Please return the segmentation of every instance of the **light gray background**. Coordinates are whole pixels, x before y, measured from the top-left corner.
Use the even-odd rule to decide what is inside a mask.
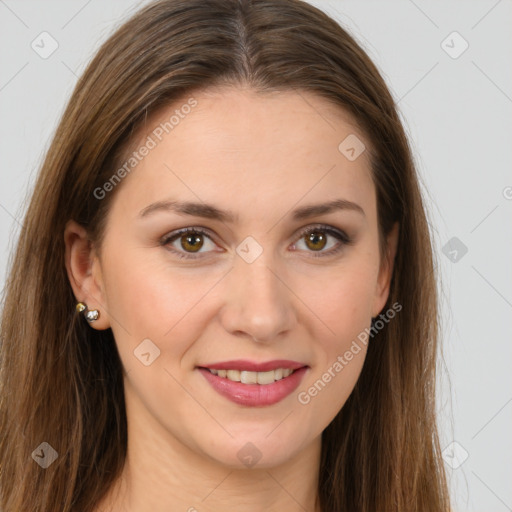
[[[426,197],[441,277],[444,362],[440,360],[439,401],[442,443],[451,486],[455,511],[503,512],[512,510],[512,384],[511,369],[512,357],[512,285],[511,272],[512,152],[512,4],[511,0],[423,2],[410,0],[390,1],[315,1],[310,2],[330,13],[358,39],[381,70],[398,104],[413,146]],[[120,21],[145,2],[133,0],[104,2],[99,0],[33,1],[0,0],[0,241],[0,282],[3,288],[9,255],[20,226],[26,197],[75,82],[95,50]],[[43,60],[30,45],[44,30],[50,33],[60,46],[51,56]],[[449,35],[456,30],[470,47],[455,59],[445,49],[454,55],[464,47],[462,39]],[[464,255],[457,241],[448,243],[455,236],[468,250]]]

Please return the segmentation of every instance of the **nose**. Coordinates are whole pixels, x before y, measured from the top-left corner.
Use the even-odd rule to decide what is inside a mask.
[[[235,259],[234,266],[225,281],[225,301],[220,314],[222,324],[226,331],[235,336],[248,338],[259,343],[271,343],[293,329],[297,322],[293,291],[287,283],[285,272],[277,269],[270,256],[265,251],[254,262],[248,263],[238,256]]]

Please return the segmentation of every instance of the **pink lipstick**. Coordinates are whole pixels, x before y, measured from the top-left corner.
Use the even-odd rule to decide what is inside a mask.
[[[293,392],[299,385],[309,367],[301,362],[286,360],[275,360],[261,363],[245,360],[234,360],[209,364],[197,368],[213,388],[221,395],[238,404],[251,407],[260,407],[274,404],[282,400]]]

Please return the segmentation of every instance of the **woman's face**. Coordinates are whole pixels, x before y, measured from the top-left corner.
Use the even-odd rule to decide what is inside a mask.
[[[118,186],[108,217],[101,258],[93,261],[86,300],[102,314],[92,328],[112,328],[124,368],[128,424],[133,432],[170,443],[176,450],[226,465],[270,467],[285,462],[318,441],[321,433],[344,405],[360,374],[366,351],[361,335],[386,304],[391,270],[379,259],[376,199],[368,158],[369,143],[347,114],[312,93],[281,92],[261,95],[251,89],[223,88],[211,89],[187,97],[150,119],[133,151],[137,153],[116,178],[95,194],[105,195]],[[234,371],[212,373],[208,368]],[[336,201],[339,207],[323,208]],[[178,233],[186,227],[191,233]]]

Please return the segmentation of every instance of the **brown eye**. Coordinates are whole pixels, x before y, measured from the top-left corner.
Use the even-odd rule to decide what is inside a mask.
[[[298,249],[305,252],[314,257],[333,256],[347,246],[351,245],[353,241],[345,232],[333,227],[326,225],[317,225],[303,230],[299,235],[299,239],[293,247],[294,251]]]
[[[303,237],[307,246],[314,251],[322,250],[325,246],[327,242],[326,237],[324,233],[320,231],[313,231]]]
[[[201,228],[188,227],[174,232],[162,238],[160,244],[167,247],[180,258],[197,258],[206,256],[206,253],[215,252],[216,245],[213,241],[209,233]]]
[[[195,252],[200,250],[203,245],[202,234],[185,234],[180,237],[181,247],[185,250],[189,252]]]

